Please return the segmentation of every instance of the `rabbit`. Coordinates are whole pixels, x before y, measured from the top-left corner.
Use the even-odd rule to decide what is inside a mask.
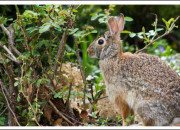
[[[87,52],[90,57],[99,59],[99,64],[102,75],[105,82],[106,88],[106,93],[110,101],[114,106],[114,107],[123,119],[123,126],[129,125],[126,121],[127,117],[132,114],[138,119],[138,122],[141,122],[143,126],[170,126],[174,119],[179,119],[180,115],[180,78],[176,72],[168,65],[162,61],[156,56],[143,53],[133,54],[129,52],[123,52],[122,46],[122,42],[120,39],[120,35],[123,30],[124,26],[124,16],[122,13],[117,17],[110,17],[108,21],[109,30],[99,37],[92,42],[87,49]],[[176,120],[176,124],[180,122]]]

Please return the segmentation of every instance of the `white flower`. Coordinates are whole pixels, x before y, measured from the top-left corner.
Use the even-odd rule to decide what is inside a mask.
[[[93,78],[90,74],[86,79],[86,80],[91,81]]]

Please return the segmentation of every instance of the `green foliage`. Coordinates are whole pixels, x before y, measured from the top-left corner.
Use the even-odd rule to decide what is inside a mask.
[[[129,116],[126,118],[126,122],[129,123],[132,121],[133,121],[133,120],[135,116],[136,115],[131,115],[133,116]]]

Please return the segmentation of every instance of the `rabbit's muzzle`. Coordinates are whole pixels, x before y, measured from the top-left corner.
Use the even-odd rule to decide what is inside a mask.
[[[96,55],[94,50],[92,46],[90,45],[87,50],[88,55],[92,58],[96,58]]]

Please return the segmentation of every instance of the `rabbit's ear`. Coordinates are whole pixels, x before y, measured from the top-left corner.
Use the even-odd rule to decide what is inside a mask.
[[[108,20],[108,24],[111,35],[114,36],[118,33],[119,29],[118,31],[118,26],[116,18],[112,17]]]
[[[120,14],[117,18],[117,22],[119,30],[119,34],[120,33],[123,31],[124,27],[124,16],[121,12]]]

